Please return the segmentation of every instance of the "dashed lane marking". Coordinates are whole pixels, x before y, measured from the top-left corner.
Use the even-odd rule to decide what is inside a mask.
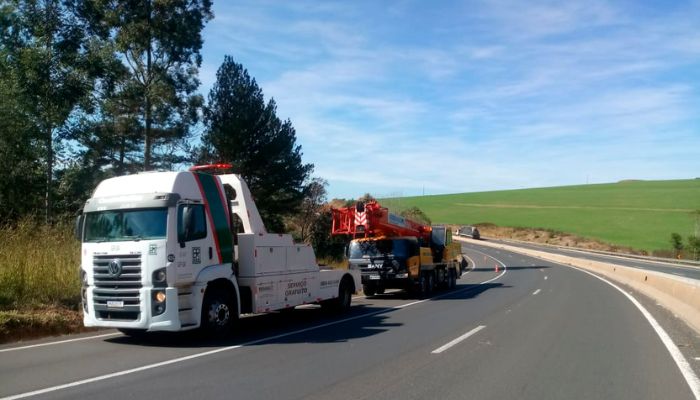
[[[432,351],[431,354],[438,354],[443,352],[463,341],[475,334],[487,326],[481,325],[460,336],[440,347]]]

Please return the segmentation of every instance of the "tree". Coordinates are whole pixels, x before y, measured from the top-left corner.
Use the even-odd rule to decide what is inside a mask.
[[[332,236],[330,233],[332,228],[332,216],[331,205],[322,205],[317,219],[311,229],[310,241],[318,259],[328,259],[336,261],[341,261],[344,257],[344,252],[351,239],[349,235],[336,235]]]
[[[406,218],[429,225],[431,224],[430,218],[419,208],[414,206],[400,212],[400,215]]]
[[[206,131],[202,139],[203,144],[199,151],[199,162],[227,161],[233,163],[236,170],[248,183],[262,217],[270,230],[280,230],[284,228],[283,217],[294,214],[298,209],[302,201],[304,184],[313,169],[313,165],[302,163],[301,146],[296,144],[296,133],[290,120],[282,121],[276,116],[276,104],[272,98],[266,103],[261,89],[243,66],[235,62],[230,56],[226,56],[217,73],[217,79],[210,92],[205,114]]]
[[[687,238],[687,246],[686,246],[689,252],[694,260],[700,260],[700,237],[693,235],[692,235]]]
[[[677,233],[673,233],[672,232],[670,241],[675,253],[676,258],[684,248],[681,235]]]
[[[20,89],[15,75],[12,69],[7,66],[6,52],[0,48],[0,122],[0,172],[0,205],[0,221],[4,223],[13,222],[19,219],[22,215],[34,213],[42,209],[42,164],[38,161],[41,156],[37,144],[39,137],[36,127],[24,111]]]
[[[197,75],[201,60],[200,52],[203,42],[201,32],[204,26],[213,16],[211,9],[211,0],[86,0],[82,10],[85,18],[91,21],[94,29],[113,38],[114,47],[128,72],[124,78],[116,83],[111,103],[107,105],[106,114],[111,120],[111,132],[117,140],[121,161],[127,151],[127,142],[134,141],[125,132],[140,131],[143,142],[143,169],[148,170],[155,166],[170,167],[184,159],[179,150],[185,147],[191,127],[198,121],[198,114],[203,104],[203,97],[195,93],[199,85]]]
[[[67,0],[14,0],[3,5],[2,32],[2,48],[6,66],[17,81],[19,90],[16,94],[23,113],[32,125],[31,129],[39,135],[36,145],[40,146],[44,173],[44,216],[47,221],[51,220],[54,172],[57,153],[64,139],[69,118],[91,91],[94,81],[94,74],[90,67],[92,54],[89,41],[85,36],[85,27],[77,12],[76,2]]]
[[[326,191],[327,181],[321,178],[314,178],[303,188],[303,199],[299,211],[290,220],[293,227],[298,235],[299,240],[304,242],[309,243],[312,235],[312,229],[317,223],[322,211],[326,197]]]

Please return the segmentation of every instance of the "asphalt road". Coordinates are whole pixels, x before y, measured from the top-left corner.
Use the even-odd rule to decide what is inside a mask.
[[[630,267],[665,273],[692,279],[700,280],[700,266],[693,266],[681,265],[673,263],[665,263],[660,261],[650,260],[649,261],[621,256],[608,255],[577,250],[565,249],[557,247],[510,241],[488,240],[492,242],[507,244],[511,246],[543,251],[595,261],[608,262]]]
[[[229,340],[216,342],[189,335],[158,335],[138,341],[110,331],[0,347],[0,398],[73,399],[180,399],[203,398],[273,399],[508,399],[691,399],[695,397],[681,370],[649,322],[626,296],[604,282],[581,271],[498,250],[465,243],[464,250],[476,266],[459,280],[459,289],[420,301],[395,293],[369,298],[355,298],[351,312],[343,316],[330,316],[312,307],[287,312],[241,319],[238,333]]]

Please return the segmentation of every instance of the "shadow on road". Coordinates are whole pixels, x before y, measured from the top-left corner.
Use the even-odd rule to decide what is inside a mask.
[[[214,347],[276,343],[325,343],[344,342],[354,339],[367,337],[382,333],[393,327],[402,325],[385,321],[389,318],[384,313],[392,312],[392,308],[356,305],[348,313],[340,316],[330,314],[318,306],[305,306],[290,311],[243,317],[237,321],[235,331],[230,338],[218,339],[204,337],[198,332],[156,332],[137,337],[121,336],[105,340],[111,342],[129,345],[184,348]],[[328,325],[326,329],[321,329],[324,325]],[[262,341],[258,343],[249,342]]]
[[[247,316],[239,319],[234,333],[229,338],[219,339],[207,338],[196,332],[185,332],[175,333],[163,332],[151,333],[138,337],[121,336],[107,339],[105,341],[127,345],[181,348],[211,348],[240,345],[248,346],[270,344],[317,343],[337,343],[377,335],[404,324],[388,322],[389,314],[401,310],[392,306],[386,307],[359,304],[353,306],[348,313],[341,315],[333,315],[317,306],[304,306],[292,310],[254,316]],[[459,300],[473,299],[488,290],[507,288],[511,287],[498,283],[459,285],[456,290],[435,292],[427,301]],[[373,296],[369,299],[416,299],[405,292],[396,292],[389,294]]]

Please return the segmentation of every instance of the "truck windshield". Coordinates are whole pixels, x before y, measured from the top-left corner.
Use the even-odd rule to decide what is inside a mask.
[[[167,208],[158,208],[156,209],[144,209],[114,210],[86,213],[84,237],[84,242],[105,242],[166,238]]]
[[[354,241],[350,243],[348,258],[352,259],[365,258],[372,258],[387,255],[398,257],[407,257],[409,252],[407,240],[368,240],[366,241]]]

